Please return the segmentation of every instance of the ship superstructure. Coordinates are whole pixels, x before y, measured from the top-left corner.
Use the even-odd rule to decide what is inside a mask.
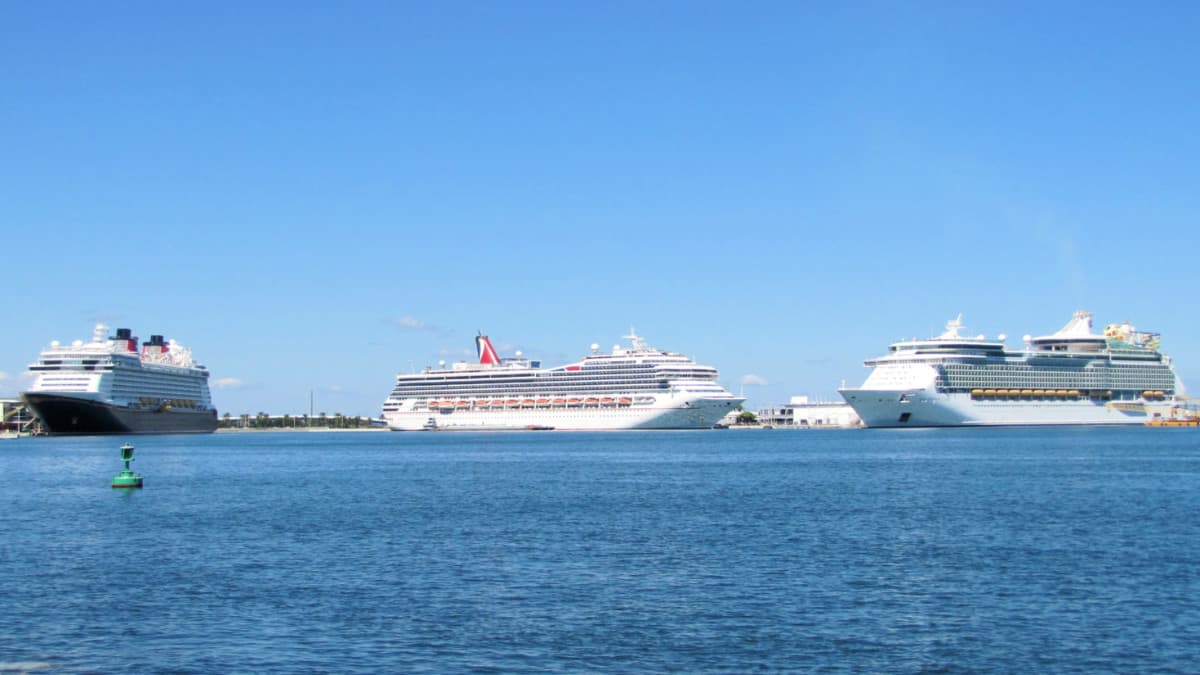
[[[1079,310],[1061,330],[1043,337],[1026,336],[1023,350],[1007,350],[1002,336],[995,340],[961,335],[961,317],[947,323],[946,330],[935,338],[894,342],[886,355],[864,362],[873,370],[860,388],[841,388],[840,392],[868,427],[1111,424],[1139,424],[1171,410],[1179,385],[1169,357],[1159,352],[1160,338],[1156,333],[1139,332],[1132,324],[1109,324],[1102,335],[1092,333],[1092,314]]]
[[[76,341],[67,346],[54,341],[28,369],[35,378],[31,388],[21,395],[50,434],[153,433],[203,433],[215,431],[218,415],[211,402],[206,367],[194,362],[191,351],[174,341],[155,334],[139,349],[139,339],[127,328],[117,329],[115,335],[107,336],[107,326],[97,324],[91,342]]]
[[[545,369],[538,360],[524,359],[519,351],[514,358],[499,358],[487,335],[476,336],[478,363],[462,362],[397,376],[395,387],[383,405],[383,414],[392,430],[454,430],[545,429],[573,430],[709,428],[745,399],[732,395],[717,382],[718,372],[714,367],[700,365],[684,355],[653,348],[631,330],[628,348],[617,346],[609,353],[600,353],[598,345],[592,345],[591,354],[574,363]]]

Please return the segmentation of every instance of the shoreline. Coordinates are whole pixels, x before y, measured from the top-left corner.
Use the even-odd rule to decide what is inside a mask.
[[[321,427],[281,427],[259,428],[218,428],[213,433],[265,433],[288,432],[318,432],[322,433],[333,432],[384,432],[389,431],[389,427],[345,428]]]

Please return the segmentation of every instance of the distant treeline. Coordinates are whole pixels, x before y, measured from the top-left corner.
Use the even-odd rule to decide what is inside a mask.
[[[262,411],[254,415],[246,413],[240,415],[224,414],[219,421],[218,428],[298,428],[315,427],[344,429],[351,428],[366,428],[372,425],[371,417],[347,416],[337,413],[331,416],[323,412],[310,418],[307,414],[295,416],[290,415],[272,416]]]

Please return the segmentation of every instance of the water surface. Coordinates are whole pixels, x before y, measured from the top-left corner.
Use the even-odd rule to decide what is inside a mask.
[[[254,433],[132,438],[146,489],[121,493],[107,486],[118,469],[119,437],[21,439],[0,444],[6,468],[0,495],[0,573],[6,598],[0,617],[0,663],[61,672],[620,672],[889,671],[1194,672],[1200,660],[1200,456],[1195,430],[1138,428],[572,433]]]

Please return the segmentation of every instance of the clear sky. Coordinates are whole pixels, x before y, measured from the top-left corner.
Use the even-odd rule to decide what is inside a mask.
[[[1200,160],[1200,4],[1179,2],[436,2],[9,2],[0,3],[0,205],[5,303],[0,333],[0,395],[13,395],[29,381],[21,372],[51,340],[87,339],[96,321],[178,339],[212,370],[217,408],[234,413],[307,411],[311,391],[320,412],[377,415],[397,371],[473,355],[473,334],[486,331],[506,356],[516,349],[553,364],[576,359],[595,341],[607,349],[633,326],[652,343],[720,368],[724,385],[746,394],[753,409],[801,394],[832,400],[841,381],[858,385],[867,374],[861,363],[899,337],[929,336],[960,311],[971,334],[1050,334],[1080,309],[1160,333],[1185,383],[1200,378],[1200,315],[1196,310]]]

